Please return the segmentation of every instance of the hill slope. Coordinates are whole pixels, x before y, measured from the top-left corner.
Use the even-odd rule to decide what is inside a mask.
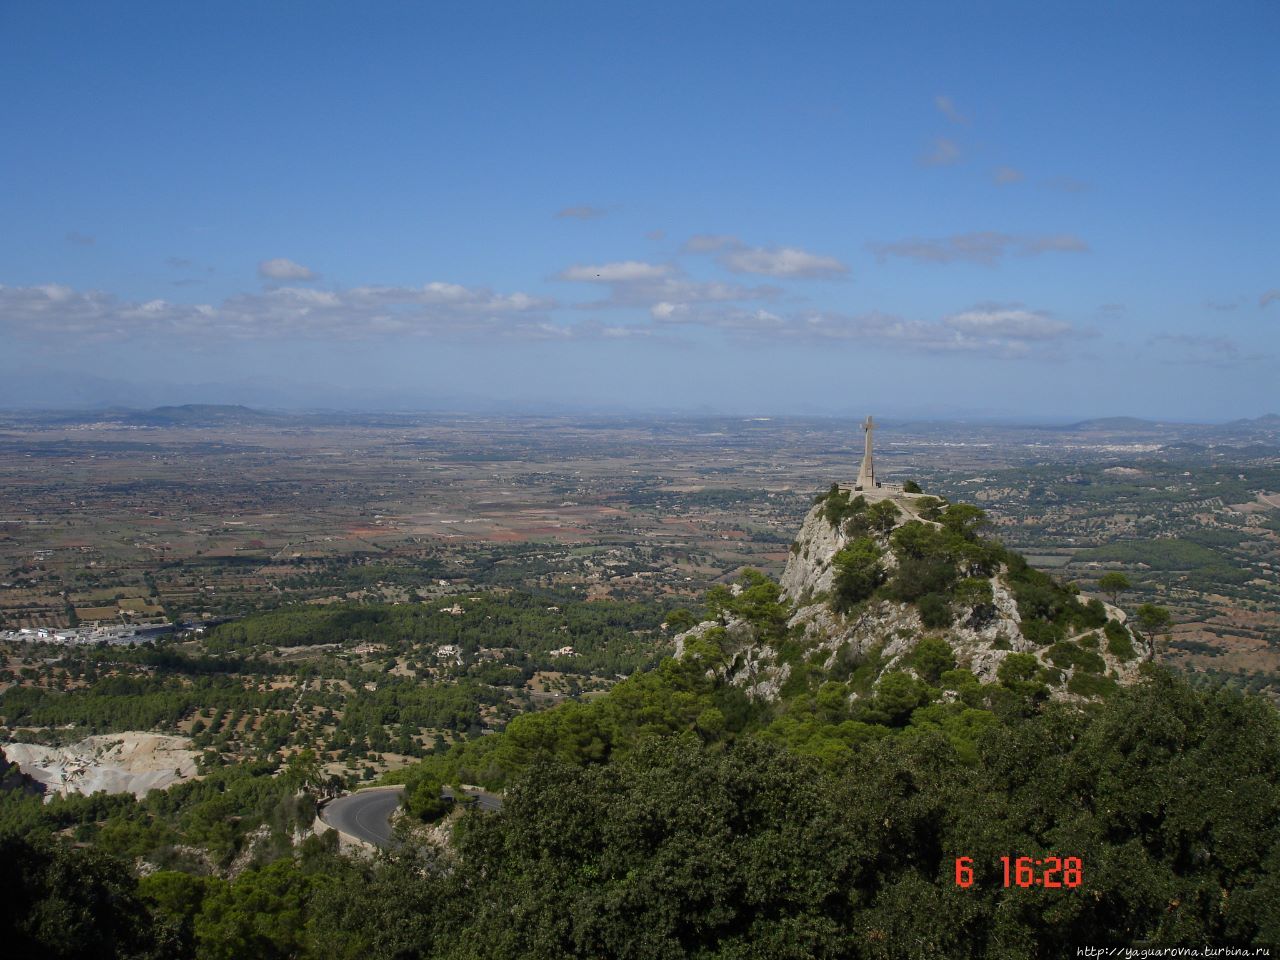
[[[751,619],[725,612],[677,637],[677,656],[710,640],[718,648],[717,674],[758,698],[776,702],[801,668],[843,676],[851,665],[869,675],[863,693],[877,687],[882,676],[899,671],[924,680],[914,655],[923,641],[986,684],[1011,678],[1044,683],[1056,698],[1092,697],[1137,679],[1140,665],[1152,657],[1151,645],[1126,625],[1124,612],[1097,599],[1085,600],[981,534],[985,517],[968,505],[948,505],[926,495],[877,490],[857,495],[835,486],[814,505],[803,523],[780,582],[789,607],[788,632],[768,639]]]

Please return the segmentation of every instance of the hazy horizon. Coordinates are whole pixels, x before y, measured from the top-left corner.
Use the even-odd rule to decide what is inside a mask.
[[[567,401],[504,403],[498,401],[462,403],[445,400],[430,404],[345,406],[252,404],[235,402],[180,401],[138,405],[128,403],[0,404],[0,412],[21,415],[127,412],[133,414],[193,407],[242,408],[255,413],[288,416],[361,416],[520,417],[647,418],[741,418],[747,420],[861,420],[869,411],[851,407],[842,410],[804,409],[781,411],[765,409],[704,406],[700,408],[621,406],[610,407]],[[885,426],[927,423],[950,423],[995,426],[1061,426],[1093,421],[1130,420],[1175,426],[1213,426],[1280,416],[1274,411],[1243,417],[1192,419],[1169,417],[1140,417],[1123,411],[1083,416],[1060,414],[1037,415],[936,413],[903,411],[884,405],[869,410]]]

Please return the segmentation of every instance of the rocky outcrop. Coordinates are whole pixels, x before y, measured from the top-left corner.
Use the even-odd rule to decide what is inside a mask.
[[[10,760],[18,764],[22,771],[54,792],[62,794],[79,793],[87,795],[99,791],[111,793],[132,793],[141,799],[152,789],[164,789],[173,784],[196,777],[198,754],[192,750],[189,738],[141,732],[124,732],[90,737],[63,747],[52,747],[35,744],[13,743],[5,744],[4,749]]]
[[[35,795],[43,794],[45,790],[44,785],[22,771],[16,762],[12,762],[6,755],[3,749],[0,749],[0,793],[13,792]]]
[[[955,609],[955,620],[949,628],[927,629],[915,604],[881,600],[869,600],[844,615],[830,602],[838,570],[835,556],[856,538],[870,535],[865,529],[850,534],[842,522],[831,523],[821,501],[805,517],[780,580],[783,598],[791,605],[791,638],[803,641],[806,662],[834,670],[843,659],[847,663],[876,662],[879,675],[895,670],[913,672],[908,660],[920,638],[929,634],[940,636],[951,646],[958,666],[970,670],[983,683],[996,682],[1001,663],[1014,652],[1034,655],[1055,698],[1070,698],[1069,684],[1079,665],[1061,666],[1063,647],[1049,648],[1025,637],[1018,605],[1004,566],[989,578],[992,602],[981,609]],[[711,671],[761,699],[776,700],[792,671],[775,645],[760,641],[755,628],[745,620],[731,615],[699,624],[677,638],[677,655],[696,649]],[[1134,650],[1132,656],[1113,655],[1101,630],[1084,630],[1064,639],[1069,646],[1085,641],[1079,652],[1089,660],[1091,672],[1119,683],[1132,682],[1152,652],[1148,643],[1125,626],[1122,633]],[[898,511],[893,527],[870,534],[882,550],[885,570],[892,571],[899,563],[891,540],[893,529],[913,520],[939,527],[920,515],[929,502],[923,495],[877,490],[863,494],[869,504],[890,500]],[[1122,610],[1103,603],[1113,631],[1126,622]],[[1048,658],[1056,650],[1060,664]]]

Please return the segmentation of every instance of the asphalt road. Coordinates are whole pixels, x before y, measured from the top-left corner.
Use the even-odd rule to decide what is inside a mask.
[[[321,813],[321,818],[332,827],[344,834],[383,848],[390,846],[392,835],[389,819],[398,806],[403,790],[402,786],[368,789],[336,799],[326,804]],[[473,799],[481,810],[499,810],[502,805],[501,797],[485,791],[468,791],[464,795],[469,799]],[[453,789],[446,787],[442,792],[444,796],[453,797]]]

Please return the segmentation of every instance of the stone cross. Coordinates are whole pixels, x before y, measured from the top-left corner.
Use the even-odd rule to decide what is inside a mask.
[[[875,479],[872,452],[872,437],[875,426],[872,418],[869,414],[862,425],[865,435],[865,444],[864,455],[855,488],[856,490],[870,489],[878,486]]]

